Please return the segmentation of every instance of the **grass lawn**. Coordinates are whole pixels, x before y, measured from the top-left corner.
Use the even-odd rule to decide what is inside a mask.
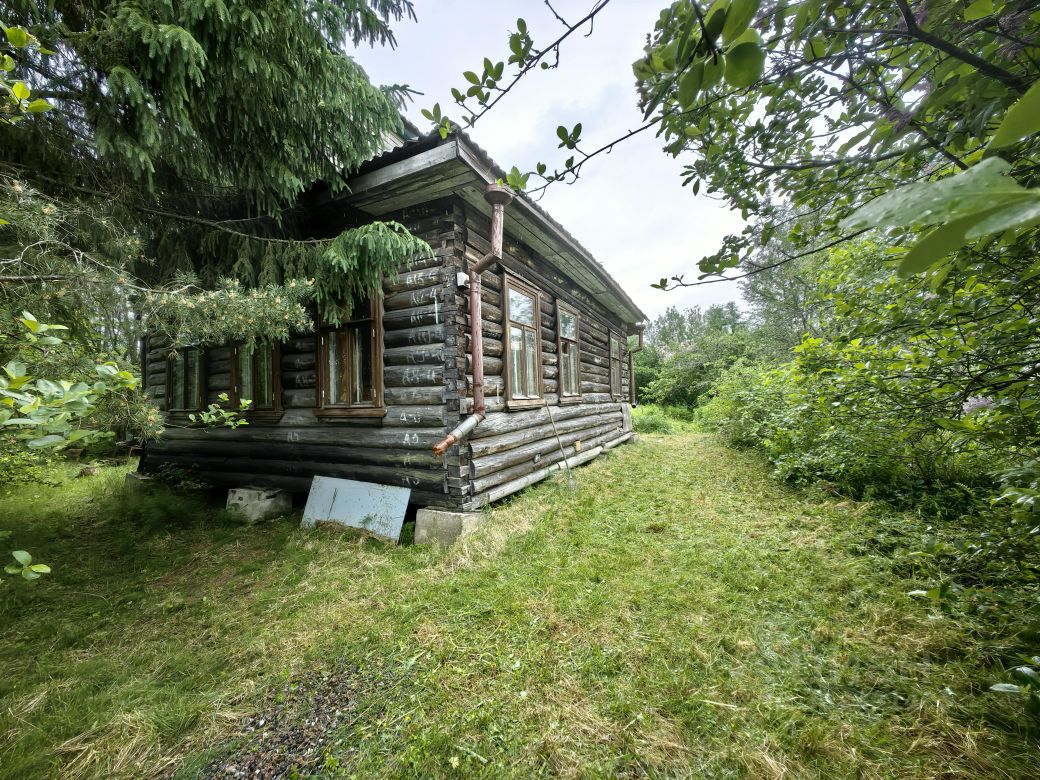
[[[1035,777],[1040,763],[1038,743],[1019,729],[1019,703],[984,690],[995,678],[986,649],[906,592],[922,585],[874,551],[881,510],[777,487],[757,459],[727,449],[701,434],[647,435],[576,472],[577,488],[545,483],[494,509],[486,528],[450,550],[386,545],[326,531],[301,532],[289,520],[260,528],[241,527],[191,497],[119,498],[120,468],[53,487],[20,488],[1,498],[0,528],[15,531],[7,546],[28,549],[55,572],[32,584],[11,578],[0,588],[0,773],[4,778],[194,776],[207,761],[231,750],[242,718],[269,705],[272,694],[309,671],[344,662],[356,671],[355,696],[328,742],[324,773],[329,777],[632,776],[931,778]]]

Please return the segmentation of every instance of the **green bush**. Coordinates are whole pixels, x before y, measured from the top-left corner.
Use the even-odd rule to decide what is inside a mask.
[[[636,432],[645,433],[656,433],[667,434],[674,433],[676,429],[675,421],[669,416],[663,408],[655,405],[640,405],[632,409],[633,428]]]

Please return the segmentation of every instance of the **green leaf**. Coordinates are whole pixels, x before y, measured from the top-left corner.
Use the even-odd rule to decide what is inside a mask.
[[[31,565],[32,557],[27,551],[21,550],[15,550],[12,554],[15,559],[23,566],[27,566]]]
[[[943,260],[947,255],[963,246],[968,240],[967,231],[986,216],[989,212],[969,215],[949,222],[934,229],[917,242],[904,256],[898,268],[898,275],[905,278],[924,271]]]
[[[464,78],[472,84],[480,86],[481,80],[474,71],[465,71],[463,74]]]
[[[756,43],[748,41],[735,46],[727,53],[725,69],[725,80],[731,85],[738,88],[749,87],[760,79],[763,73],[766,56],[765,51]]]
[[[51,104],[46,100],[41,98],[31,101],[26,107],[26,111],[33,113],[40,113],[48,111],[52,108]]]
[[[994,6],[992,0],[976,0],[972,2],[964,12],[964,17],[965,21],[974,21],[993,14],[994,12]]]
[[[31,448],[38,449],[48,447],[52,447],[62,443],[66,440],[62,436],[55,434],[50,434],[45,436],[35,439],[29,441],[27,445]]]
[[[904,227],[933,224],[959,218],[998,206],[1009,206],[1019,201],[1031,199],[1037,195],[1004,175],[1010,168],[1008,162],[993,156],[956,175],[937,180],[919,182],[898,188],[867,203],[839,223],[845,229],[861,229],[873,227]]]
[[[805,58],[811,62],[823,58],[827,52],[827,40],[817,36],[806,42],[803,51]]]
[[[702,91],[710,89],[717,85],[721,81],[725,68],[725,57],[721,55],[717,55],[717,57],[709,57],[705,60],[701,88]]]
[[[693,107],[697,94],[700,89],[704,73],[704,62],[700,61],[690,65],[679,81],[678,96],[679,104],[683,110],[688,110]]]
[[[40,573],[51,573],[51,570],[49,566],[45,564],[33,564],[30,568],[33,572]]]
[[[731,42],[745,31],[754,18],[760,5],[760,0],[731,0],[722,30],[722,38],[726,43]]]
[[[1006,683],[997,683],[990,687],[990,691],[1009,693],[1017,694],[1022,692],[1022,687],[1014,684]]]
[[[1009,108],[989,144],[989,148],[999,148],[1010,145],[1030,135],[1040,131],[1040,79],[1017,101]]]
[[[24,82],[18,81],[13,84],[11,88],[13,95],[19,100],[25,100],[29,98],[31,92]]]
[[[13,26],[6,28],[5,33],[8,41],[16,48],[21,48],[27,45],[29,38],[27,31],[22,28]]]

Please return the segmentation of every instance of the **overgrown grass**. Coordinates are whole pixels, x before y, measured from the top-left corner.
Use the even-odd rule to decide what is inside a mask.
[[[663,433],[667,434],[693,431],[697,429],[696,410],[677,406],[665,406],[654,404],[641,404],[632,409],[633,425],[634,430],[641,433]]]
[[[348,659],[360,668],[362,697],[327,757],[329,777],[575,776],[846,777],[1031,777],[1036,769],[1037,742],[1017,729],[1017,703],[983,691],[993,679],[989,650],[905,592],[921,585],[911,572],[893,570],[875,540],[879,521],[867,507],[787,490],[771,482],[761,462],[696,434],[645,437],[576,472],[577,489],[546,483],[496,508],[484,529],[450,550],[388,546],[339,534],[299,531],[289,522],[246,528],[183,497],[127,501],[118,497],[119,469],[54,488],[24,489],[2,504],[0,527],[16,532],[11,542],[54,566],[54,573],[32,585],[12,580],[0,589],[2,733],[0,771],[6,777],[141,777],[174,769],[185,778],[225,748],[238,720],[287,678],[331,659]]]

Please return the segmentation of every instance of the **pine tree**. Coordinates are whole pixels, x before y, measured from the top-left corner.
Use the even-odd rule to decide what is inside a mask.
[[[303,305],[308,294],[320,300],[335,319],[338,302],[377,290],[381,278],[427,247],[397,223],[315,225],[308,219],[307,198],[316,188],[341,193],[347,174],[382,148],[388,133],[401,130],[399,108],[407,88],[374,86],[348,52],[359,43],[395,45],[391,24],[413,15],[410,0],[106,0],[46,3],[12,0],[0,12],[6,38],[0,51],[6,98],[0,108],[0,217],[0,314],[7,318],[30,306],[40,318],[69,323],[84,337],[106,336],[128,346],[142,316],[178,341],[271,338],[309,324]],[[244,295],[238,282],[255,289],[252,322],[220,315]]]

